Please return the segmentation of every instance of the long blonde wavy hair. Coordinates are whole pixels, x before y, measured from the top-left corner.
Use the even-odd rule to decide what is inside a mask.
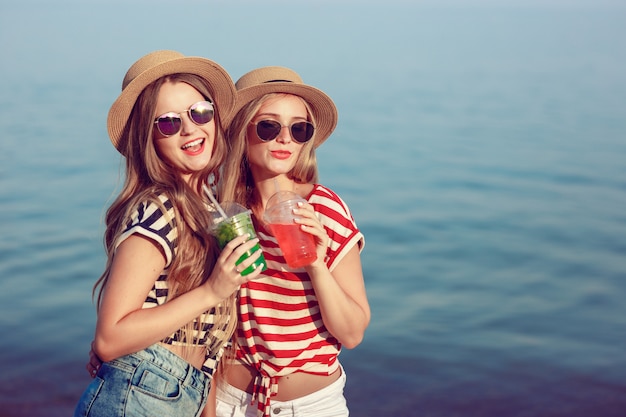
[[[247,152],[247,128],[263,104],[269,100],[289,96],[289,94],[281,93],[270,93],[249,102],[239,111],[230,124],[226,133],[229,148],[227,157],[223,167],[222,179],[219,184],[220,195],[224,201],[235,201],[253,209],[258,208],[259,197],[255,191],[254,182],[248,161]],[[297,183],[316,183],[319,177],[314,144],[315,135],[305,143],[293,169],[286,175]],[[307,109],[308,121],[315,125],[315,120],[309,104],[303,99],[299,97]]]
[[[132,213],[140,203],[147,201],[157,204],[167,217],[167,211],[157,197],[164,193],[173,205],[175,218],[169,220],[171,226],[176,228],[178,236],[178,248],[174,253],[167,278],[168,301],[203,284],[210,275],[219,254],[216,240],[207,232],[211,221],[202,192],[202,184],[215,185],[219,177],[219,168],[225,159],[227,148],[220,122],[219,103],[215,103],[215,116],[216,134],[210,162],[202,171],[194,173],[188,183],[164,161],[158,157],[153,138],[154,118],[157,99],[161,86],[166,82],[182,82],[191,85],[207,99],[212,101],[210,85],[203,78],[190,74],[176,74],[160,78],[146,87],[136,101],[121,138],[122,153],[126,155],[125,182],[118,196],[106,213],[106,230],[104,236],[104,246],[108,258],[105,270],[94,286],[92,295],[97,296],[98,311],[102,300],[103,292],[109,277],[117,240],[126,227]],[[236,326],[235,293],[215,308],[215,320],[207,346],[209,354],[216,354],[233,333]],[[178,331],[179,340],[188,344],[197,344],[192,331],[201,329],[202,324],[198,316],[196,330],[192,320]]]

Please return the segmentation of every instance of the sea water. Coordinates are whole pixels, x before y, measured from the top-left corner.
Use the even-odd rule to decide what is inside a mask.
[[[0,162],[0,416],[68,416],[89,380],[85,367],[96,318],[90,290],[104,268],[103,215],[120,186],[122,162],[107,138],[105,119],[128,65],[153,49],[172,49],[217,60],[236,78],[257,65],[283,65],[296,69],[306,81],[326,91],[336,102],[340,117],[335,133],[317,152],[322,182],[344,198],[366,238],[362,262],[373,319],[360,346],[339,355],[347,374],[346,396],[353,416],[571,416],[622,416],[626,408],[626,53],[626,13],[620,2],[376,2],[193,1],[174,4],[162,1],[52,2],[29,0],[0,6],[1,145]]]

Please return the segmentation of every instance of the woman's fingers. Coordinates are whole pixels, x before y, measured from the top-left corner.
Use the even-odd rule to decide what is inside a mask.
[[[329,242],[328,236],[324,227],[317,216],[312,205],[301,203],[300,207],[294,210],[294,214],[301,216],[294,221],[304,227],[303,230],[316,236],[319,244],[322,246],[327,247]]]
[[[92,378],[95,377],[98,371],[102,364],[102,362],[96,354],[93,347],[94,347],[94,343],[92,340],[91,344],[91,348],[89,352],[89,360],[87,364],[86,365],[86,369]]]
[[[219,257],[216,266],[217,271],[212,275],[217,284],[224,287],[228,290],[234,286],[238,286],[248,281],[257,277],[261,272],[260,268],[256,268],[251,272],[243,276],[242,273],[244,271],[257,261],[262,254],[261,250],[258,246],[258,238],[250,239],[249,233],[232,239],[223,249]],[[248,257],[243,256],[247,253],[251,253]]]

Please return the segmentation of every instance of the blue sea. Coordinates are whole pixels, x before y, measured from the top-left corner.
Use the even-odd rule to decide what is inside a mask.
[[[120,188],[123,164],[106,134],[106,117],[128,67],[139,57],[155,49],[173,49],[214,59],[236,78],[262,65],[287,65],[334,98],[340,113],[338,128],[318,152],[322,183],[337,191],[349,205],[367,240],[362,258],[373,318],[361,345],[340,355],[348,377],[346,392],[352,416],[497,417],[609,417],[626,415],[626,46],[626,6],[620,0],[466,1],[246,1],[242,0],[132,1],[29,0],[0,3],[0,417],[67,417],[89,380],[85,367],[96,319],[90,290],[104,268],[103,214]]]

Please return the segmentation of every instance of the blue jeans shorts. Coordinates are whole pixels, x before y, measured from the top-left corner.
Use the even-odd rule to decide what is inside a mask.
[[[96,376],[81,396],[74,413],[74,417],[173,416],[199,416],[206,402],[211,381],[205,374],[165,348],[156,344],[143,350],[102,364]]]

